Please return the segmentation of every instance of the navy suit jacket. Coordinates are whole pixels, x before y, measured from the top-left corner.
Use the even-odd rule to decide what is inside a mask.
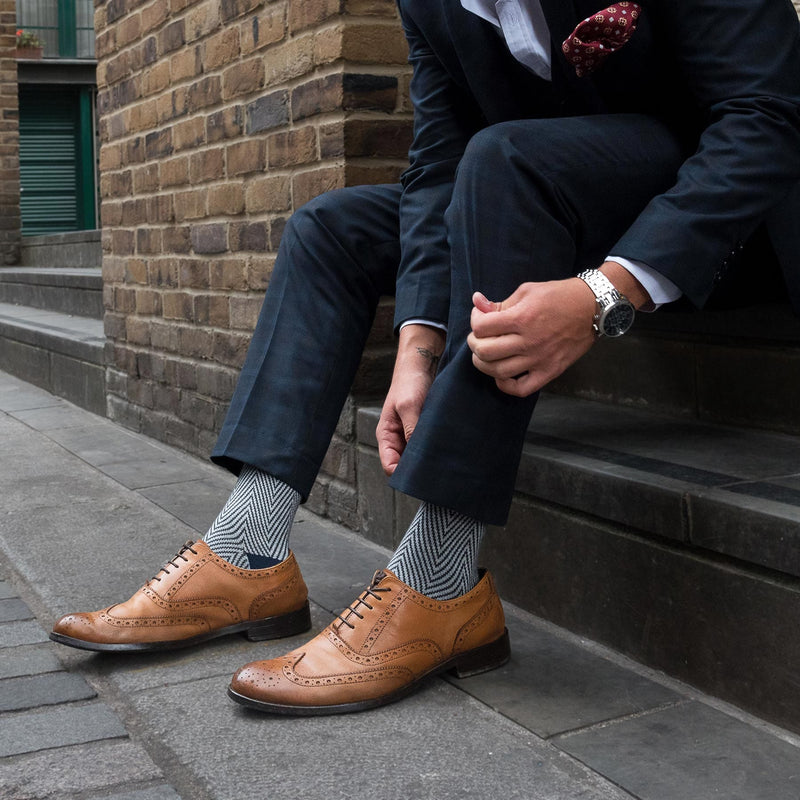
[[[761,222],[768,224],[796,308],[800,309],[800,25],[790,0],[637,0],[643,9],[634,36],[593,74],[579,79],[561,52],[561,43],[580,21],[606,6],[606,0],[541,0],[552,37],[552,83],[543,82],[515,61],[493,26],[462,8],[459,0],[398,0],[413,67],[411,90],[415,119],[409,167],[402,177],[401,224],[402,260],[397,282],[396,323],[416,316],[446,322],[449,303],[449,255],[443,217],[452,193],[455,170],[470,138],[482,127],[507,120],[538,117],[636,112],[657,115],[673,128],[685,144],[687,157],[671,190],[654,198],[612,249],[615,254],[645,262],[672,280],[696,306],[702,306]]]

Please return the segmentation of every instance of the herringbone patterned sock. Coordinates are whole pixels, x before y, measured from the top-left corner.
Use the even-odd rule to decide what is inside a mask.
[[[270,567],[286,559],[289,554],[288,540],[293,520],[301,500],[301,495],[285,483],[262,471],[245,464],[227,502],[203,538],[212,551],[227,561],[241,568],[258,569]]]
[[[465,515],[424,502],[419,509],[387,567],[401,580],[419,592],[431,598],[441,600],[453,599],[470,591],[478,582],[477,558],[485,530],[485,524]]]

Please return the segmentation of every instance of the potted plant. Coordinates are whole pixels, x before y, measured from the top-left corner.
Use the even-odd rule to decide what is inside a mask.
[[[16,57],[19,59],[41,59],[43,54],[43,49],[44,43],[35,33],[21,29],[16,30]]]

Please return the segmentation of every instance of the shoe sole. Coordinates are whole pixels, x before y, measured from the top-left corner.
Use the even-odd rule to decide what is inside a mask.
[[[253,621],[248,621],[225,627],[210,632],[179,640],[135,643],[105,643],[83,640],[54,632],[49,633],[50,640],[79,649],[100,652],[151,652],[172,650],[190,647],[216,638],[243,632],[248,639],[255,642],[286,637],[306,632],[311,628],[310,606],[307,601],[304,606],[294,612]]]
[[[448,672],[460,679],[487,672],[504,665],[510,659],[510,646],[508,632],[505,628],[503,635],[493,642],[465,653],[459,654],[440,664],[394,692],[384,696],[356,702],[332,705],[310,706],[286,705],[266,702],[245,696],[228,687],[228,695],[233,701],[246,707],[266,713],[287,716],[317,716],[350,713],[368,710],[392,703],[402,699],[420,688],[424,682],[436,675]]]

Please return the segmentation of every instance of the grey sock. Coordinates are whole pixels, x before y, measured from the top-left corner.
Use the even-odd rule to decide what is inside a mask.
[[[463,514],[423,502],[387,567],[401,580],[419,592],[431,598],[442,600],[453,599],[471,590],[478,582],[477,558],[485,530],[485,524]]]
[[[258,569],[270,567],[286,559],[289,554],[289,536],[294,517],[301,500],[301,495],[286,483],[258,469],[245,465],[227,502],[203,538],[204,542],[219,556],[238,567],[248,569]]]

